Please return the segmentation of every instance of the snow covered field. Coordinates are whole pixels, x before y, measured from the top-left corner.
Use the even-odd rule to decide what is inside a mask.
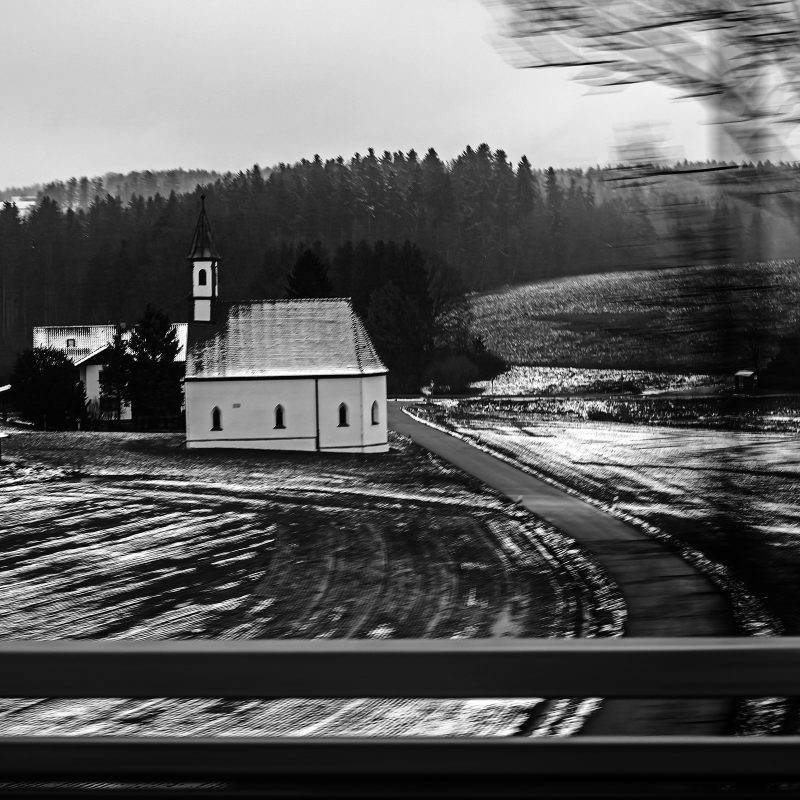
[[[20,638],[188,638],[548,636],[614,635],[623,621],[620,601],[594,564],[573,543],[433,457],[396,436],[388,455],[366,457],[186,451],[175,434],[49,433],[15,431],[4,442],[0,479],[0,636]],[[0,729],[4,734],[49,733],[237,734],[263,732],[292,735],[357,733],[498,735],[570,732],[593,705],[531,698],[507,701],[200,701],[0,701]]]
[[[426,410],[440,424],[444,424],[484,446],[497,451],[620,514],[628,515],[667,533],[723,565],[755,595],[763,599],[791,633],[800,633],[800,602],[796,589],[800,571],[800,440],[795,433],[756,432],[709,429],[696,420],[691,428],[592,421],[558,405],[563,401],[512,403],[466,401]]]
[[[476,382],[473,386],[482,389],[484,395],[563,395],[597,393],[640,393],[698,391],[706,391],[724,386],[724,379],[719,376],[669,373],[635,370],[591,369],[586,368],[513,366],[508,371],[491,381]]]

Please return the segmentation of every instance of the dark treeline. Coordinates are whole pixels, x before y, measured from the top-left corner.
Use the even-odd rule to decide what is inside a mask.
[[[128,188],[67,181],[67,197],[43,198],[24,218],[11,203],[0,208],[0,371],[5,371],[18,350],[30,345],[32,326],[132,321],[152,302],[177,321],[187,318],[188,264],[184,259],[199,207],[202,182],[218,248],[224,258],[220,282],[223,299],[284,297],[287,274],[305,247],[315,247],[330,266],[336,292],[354,296],[360,312],[368,315],[369,294],[379,288],[374,279],[377,243],[410,242],[422,250],[427,264],[447,265],[463,288],[475,292],[505,284],[598,271],[797,254],[796,220],[791,213],[780,217],[763,204],[753,203],[735,193],[719,199],[718,178],[689,173],[692,165],[677,165],[670,177],[630,177],[623,169],[535,170],[524,156],[515,167],[501,150],[469,147],[454,161],[443,162],[432,148],[422,158],[414,150],[379,155],[370,150],[349,160],[316,158],[202,181],[203,172],[132,173],[124,178]],[[735,170],[738,178],[769,173],[796,173],[796,165],[749,165]],[[344,262],[362,241],[374,258],[350,275]],[[181,173],[194,186],[192,192],[166,191],[168,175]]]
[[[101,176],[72,178],[65,181],[59,180],[0,190],[0,202],[10,201],[15,197],[35,197],[38,201],[46,197],[56,201],[62,209],[82,210],[87,211],[96,197],[103,197],[108,194],[126,203],[136,196],[150,197],[160,194],[166,196],[173,191],[179,194],[190,192],[199,184],[208,184],[220,179],[223,175],[212,170],[186,170],[180,169],[134,171],[127,173],[107,173]],[[270,170],[264,169],[263,174],[268,175]]]

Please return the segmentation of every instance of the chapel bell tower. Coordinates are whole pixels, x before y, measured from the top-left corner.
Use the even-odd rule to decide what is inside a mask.
[[[191,249],[188,258],[192,265],[192,291],[190,303],[190,322],[214,322],[214,307],[219,296],[219,286],[218,269],[220,260],[214,244],[205,208],[205,195],[201,195],[201,209],[194,233]]]

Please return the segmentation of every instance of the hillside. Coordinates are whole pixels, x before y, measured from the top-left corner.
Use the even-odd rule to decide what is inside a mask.
[[[687,372],[726,372],[746,366],[762,368],[775,353],[777,338],[800,325],[800,266],[796,260],[778,260],[760,263],[585,275],[533,283],[471,297],[476,327],[488,345],[514,364],[639,369]]]
[[[401,290],[408,274],[379,255],[408,241],[419,249],[429,267],[449,276],[439,283],[452,294],[580,275],[713,263],[752,262],[795,257],[800,250],[793,187],[800,165],[729,166],[720,172],[719,165],[676,165],[669,170],[596,168],[563,170],[535,168],[524,156],[515,167],[504,151],[482,144],[444,162],[431,147],[423,157],[415,151],[355,154],[348,160],[319,158],[223,175],[199,170],[108,174],[101,179],[76,178],[12,192],[40,196],[34,208],[0,204],[0,383],[18,352],[30,345],[32,326],[133,322],[151,302],[177,321],[184,317],[186,282],[183,260],[202,194],[206,194],[217,246],[225,261],[222,299],[284,296],[287,274],[307,247],[328,265],[335,292],[355,297],[357,310],[366,317],[376,289],[391,282]]]

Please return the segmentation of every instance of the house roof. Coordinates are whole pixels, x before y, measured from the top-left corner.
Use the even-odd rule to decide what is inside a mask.
[[[116,325],[91,325],[87,326],[52,326],[34,327],[33,332],[33,347],[52,347],[65,353],[76,366],[89,363],[102,363],[101,354],[112,342],[116,329]],[[174,361],[185,362],[187,335],[187,323],[173,323],[172,328],[176,331],[180,348]],[[67,346],[67,340],[75,340],[75,347]],[[128,340],[131,331],[126,331],[123,337]]]
[[[293,377],[305,375],[356,375],[383,374],[388,371],[377,354],[362,323],[354,311],[349,299],[328,299],[270,300],[217,304],[215,312],[216,321],[212,323],[197,323],[190,325],[186,371],[186,379],[274,377]]]
[[[84,357],[77,359],[73,359],[74,366],[80,366],[92,364],[102,364],[104,361],[104,354],[111,348],[111,344],[107,343]],[[129,334],[127,333],[122,335],[124,340],[129,339]]]
[[[114,325],[86,325],[82,326],[57,326],[33,327],[33,347],[51,347],[63,352],[75,363],[85,358],[110,342],[113,338],[116,329]],[[68,346],[68,340],[75,340],[75,346]]]

